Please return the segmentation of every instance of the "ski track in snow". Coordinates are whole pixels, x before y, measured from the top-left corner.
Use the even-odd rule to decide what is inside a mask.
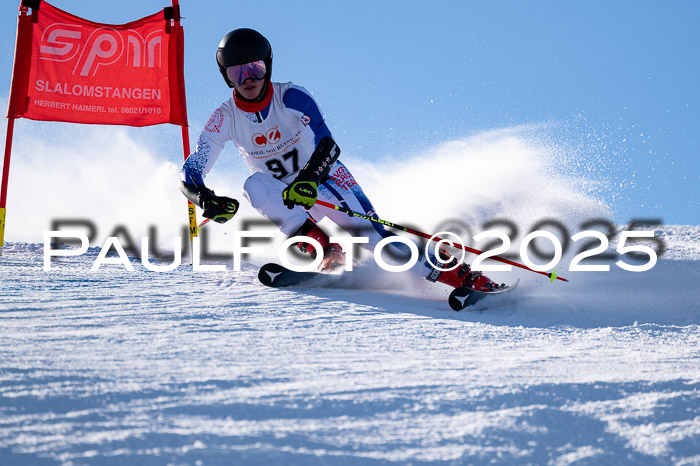
[[[471,463],[592,464],[700,464],[700,320],[697,307],[698,257],[691,243],[677,256],[672,252],[649,272],[568,273],[571,283],[551,285],[540,277],[526,277],[513,295],[470,312],[453,313],[444,300],[375,291],[314,289],[274,290],[259,285],[252,264],[239,271],[196,273],[184,266],[171,273],[148,272],[135,262],[135,273],[111,264],[94,273],[88,272],[98,251],[54,262],[53,271],[43,272],[42,246],[18,243],[7,247],[0,261],[3,300],[0,304],[0,464],[466,464]],[[694,241],[698,227],[678,231]]]

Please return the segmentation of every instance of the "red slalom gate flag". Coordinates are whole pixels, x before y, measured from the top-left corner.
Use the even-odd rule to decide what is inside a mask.
[[[15,118],[90,124],[141,126],[169,123],[181,126],[184,157],[189,156],[189,144],[183,63],[184,53],[184,39],[178,0],[171,0],[172,5],[153,15],[122,25],[103,24],[86,20],[61,10],[42,0],[21,0],[19,13],[12,81],[7,115],[8,123],[0,186],[0,257],[3,248],[10,160]],[[198,234],[194,204],[187,203],[191,239]]]
[[[144,126],[166,123],[187,126],[183,68],[184,40],[182,30],[178,22],[171,24],[173,9],[167,8],[160,12],[123,25],[111,25],[92,22],[68,13],[43,1],[28,15],[19,17],[16,60],[8,113],[8,118],[26,118],[36,120],[96,124]]]

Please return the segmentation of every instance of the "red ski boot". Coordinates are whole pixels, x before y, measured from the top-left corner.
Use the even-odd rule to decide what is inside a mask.
[[[440,247],[439,252],[440,258],[443,262],[441,268],[446,269],[454,268],[452,270],[442,271],[427,263],[432,269],[426,279],[433,282],[438,282],[446,284],[454,288],[464,287],[479,291],[489,292],[501,287],[480,272],[471,271],[469,264],[464,263],[456,267],[458,262],[444,247]],[[438,260],[436,265],[441,265]]]
[[[329,237],[314,223],[308,219],[297,232],[292,236],[305,236],[317,240],[323,249],[323,260],[319,267],[319,272],[331,272],[345,265],[345,254],[338,243],[330,243]],[[305,242],[299,242],[296,245],[301,252],[308,254],[315,259],[317,255],[317,251],[313,244]]]

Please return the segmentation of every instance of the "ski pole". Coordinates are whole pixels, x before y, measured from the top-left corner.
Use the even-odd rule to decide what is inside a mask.
[[[197,227],[197,235],[202,227],[208,223],[212,219],[208,218],[205,218]]]
[[[365,219],[395,229],[400,230],[418,236],[437,242],[444,241],[448,241],[436,236],[432,236],[425,233],[378,218],[368,216],[321,200],[317,200],[316,204],[345,213],[349,215]],[[496,256],[491,256],[488,258],[501,262],[548,277],[552,281],[556,279],[567,282],[568,280],[555,274],[555,272],[548,273],[534,270],[522,264]],[[458,243],[452,243],[453,246],[474,254],[480,255],[484,252],[463,245]]]

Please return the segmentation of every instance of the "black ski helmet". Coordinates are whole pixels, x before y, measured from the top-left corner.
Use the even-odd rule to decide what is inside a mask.
[[[219,69],[225,81],[230,88],[235,87],[229,79],[226,72],[226,67],[248,63],[260,60],[264,60],[267,69],[265,77],[266,82],[270,80],[272,67],[272,50],[269,41],[261,34],[253,29],[245,28],[241,28],[232,31],[223,37],[218,47],[216,58]]]

